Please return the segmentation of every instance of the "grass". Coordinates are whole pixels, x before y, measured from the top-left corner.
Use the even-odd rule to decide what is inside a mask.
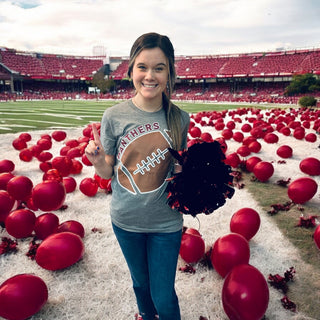
[[[0,113],[1,117],[0,124],[0,134],[5,133],[12,133],[36,130],[54,129],[65,128],[80,127],[92,122],[96,122],[100,121],[105,109],[117,103],[119,101],[62,101],[34,101],[10,102],[0,103]],[[188,103],[178,102],[179,107],[188,112],[210,111],[214,110],[219,111],[238,108],[244,106],[235,105],[198,103]]]
[[[29,101],[27,102],[12,102],[0,103],[0,133],[11,133],[61,128],[81,127],[86,125],[91,122],[99,122],[105,109],[117,103],[116,101]],[[302,212],[296,205],[288,211],[281,211],[271,217],[281,231],[298,250],[303,262],[295,267],[297,273],[293,284],[289,285],[289,290],[288,295],[289,299],[296,303],[300,311],[315,319],[319,318],[318,302],[320,299],[320,252],[313,243],[312,235],[315,229],[308,229],[296,227]],[[245,186],[266,213],[271,210],[271,205],[276,203],[285,204],[288,200],[286,188],[274,184],[251,181],[251,175],[243,172],[243,177]],[[191,113],[214,110],[219,111],[233,108],[246,107],[243,105],[211,104],[197,103],[187,103],[179,102],[178,105],[184,110]],[[305,215],[319,215],[319,208],[312,207],[307,204],[303,206]]]

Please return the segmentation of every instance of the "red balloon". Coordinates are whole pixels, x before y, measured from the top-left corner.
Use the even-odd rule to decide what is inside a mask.
[[[32,146],[28,149],[32,152],[33,156],[37,157],[42,151],[42,148],[38,145],[34,145]]]
[[[260,217],[257,211],[251,208],[242,208],[235,212],[231,218],[230,223],[230,230],[231,232],[240,234],[245,237],[248,241],[257,233],[260,227],[260,221],[261,223]]]
[[[60,173],[57,169],[48,169],[43,175],[42,180],[44,181],[51,180],[55,180],[62,183],[63,179]]]
[[[233,134],[233,139],[237,142],[242,142],[244,138],[244,136],[242,132],[238,131]]]
[[[83,225],[79,222],[75,220],[69,220],[62,223],[58,226],[57,233],[64,232],[70,232],[74,233],[78,235],[82,238],[84,238],[85,234],[85,231]]]
[[[5,190],[0,190],[0,222],[4,222],[7,217],[12,209],[15,203],[15,199]]]
[[[0,316],[9,320],[24,320],[39,312],[48,300],[48,290],[45,282],[40,277],[29,274],[18,274],[8,279],[0,285]]]
[[[41,162],[39,165],[40,170],[44,172],[46,172],[51,169],[52,169],[52,165],[51,162],[45,161],[47,162]]]
[[[81,192],[87,196],[91,197],[95,196],[98,190],[98,184],[96,180],[88,177],[89,178],[84,178],[80,183],[79,188]]]
[[[256,268],[248,264],[241,264],[236,266],[235,266],[227,276],[224,282],[222,290],[222,301],[224,310],[230,320],[258,320],[262,319],[268,307],[269,301],[269,290],[268,285],[262,273]]]
[[[313,238],[315,243],[319,250],[320,248],[320,225],[318,225],[315,230],[314,235],[313,233]]]
[[[310,157],[309,157],[304,159],[300,162],[299,167],[302,172],[312,176],[316,176],[320,175],[320,160],[316,159],[318,158]]]
[[[72,167],[70,173],[71,174],[80,174],[82,172],[83,166],[81,162],[75,159],[72,159]]]
[[[279,141],[279,137],[274,133],[267,133],[264,137],[264,141],[270,144],[273,144],[278,142]]]
[[[259,181],[264,182],[268,180],[272,176],[274,172],[274,168],[272,164],[270,162],[264,161],[260,161],[254,166],[253,171],[253,172],[255,176]]]
[[[7,183],[15,176],[10,172],[2,172],[4,173],[0,173],[0,190],[7,190]]]
[[[53,139],[58,142],[63,141],[66,137],[67,135],[65,131],[57,130],[58,131],[54,131],[51,136],[52,136]]]
[[[247,124],[243,124],[241,128],[242,131],[248,133],[246,132],[250,132],[252,128],[252,126],[251,125],[246,123]]]
[[[237,152],[240,156],[244,157],[248,157],[246,156],[250,155],[251,151],[248,146],[244,145],[240,146],[237,150]]]
[[[211,262],[216,271],[224,278],[235,266],[241,264],[249,262],[250,256],[250,249],[248,241],[241,235],[236,233],[231,233],[217,239],[214,244],[212,248],[211,257]]]
[[[314,179],[307,177],[303,177],[295,180],[289,184],[287,192],[289,197],[294,203],[298,204],[302,204],[308,201],[313,198],[317,191],[318,185]]]
[[[198,127],[192,127],[189,131],[189,132],[191,136],[191,137],[195,138],[199,138],[201,136],[201,132],[202,133],[200,128]]]
[[[233,153],[232,153],[226,156],[226,159],[223,161],[228,165],[229,165],[234,168],[237,168],[239,165],[241,161],[237,153],[235,152]]]
[[[65,187],[66,191],[66,193],[72,193],[76,188],[77,184],[76,180],[72,177],[64,177],[63,179],[63,183]]]
[[[59,220],[58,216],[53,213],[49,212],[42,214],[36,218],[34,229],[37,238],[41,240],[43,240],[49,236],[57,231],[59,224]]]
[[[278,148],[276,152],[278,156],[280,156],[282,158],[291,158],[293,153],[293,149],[289,146],[287,145],[283,145]]]
[[[81,237],[74,233],[68,232],[62,232],[60,233],[52,234],[42,241],[37,250],[35,259],[39,266],[47,270],[57,270],[66,268],[72,265],[77,262],[83,257],[84,251],[84,245],[82,241]]]
[[[13,161],[6,159],[2,159],[4,160],[0,160],[0,173],[9,172],[11,172],[15,169],[15,165]]]
[[[291,131],[289,127],[284,127],[280,129],[280,133],[286,136],[289,136],[291,133]]]
[[[33,211],[26,209],[19,209],[11,212],[10,212],[5,221],[5,226],[8,233],[9,234],[14,237],[18,239],[23,238],[30,237],[34,229],[36,218],[36,217]]]
[[[197,233],[187,229],[187,231],[183,233],[182,237],[181,242],[180,252],[179,253],[182,259],[187,263],[196,263],[204,256],[205,250],[205,243],[201,235],[197,234]]]
[[[51,160],[53,156],[51,152],[45,151],[40,152],[37,156],[37,159],[41,162],[45,162]]]
[[[312,133],[307,133],[309,134],[305,135],[305,140],[308,142],[312,142],[312,143],[317,141],[317,137],[316,134]]]
[[[246,160],[246,169],[248,172],[252,172],[254,167],[258,162],[262,161],[262,159],[258,157],[254,156],[251,157]]]
[[[10,195],[17,200],[26,200],[30,195],[33,187],[33,183],[28,177],[24,176],[16,176],[14,177],[8,181],[7,186],[7,190]]]
[[[37,145],[42,149],[40,150],[47,150],[51,149],[52,145],[52,141],[50,139],[44,138],[42,138],[37,141]]]
[[[42,182],[35,186],[32,192],[32,196],[34,203],[36,207],[43,211],[53,211],[59,209],[63,204],[65,200],[66,195],[66,191],[64,186],[61,182],[54,180],[48,180]]]
[[[79,144],[78,140],[74,139],[70,139],[65,142],[66,146],[69,146],[71,148],[77,147]]]
[[[233,131],[231,129],[227,128],[221,131],[223,132],[221,134],[224,139],[228,140],[232,138],[233,136]]]
[[[13,140],[12,145],[14,148],[15,149],[19,151],[23,149],[27,148],[27,144],[26,141],[20,138],[17,138]]]
[[[252,141],[248,146],[248,147],[251,152],[258,153],[261,149],[262,146],[261,146],[260,142],[256,141]]]
[[[20,160],[26,162],[30,162],[32,160],[33,156],[33,154],[31,150],[27,148],[22,150],[21,150],[19,154],[19,156]]]
[[[203,141],[208,142],[212,142],[213,140],[212,135],[210,133],[206,132],[202,133],[200,137]]]
[[[53,168],[58,170],[63,177],[68,176],[71,172],[72,166],[72,162],[70,158],[66,156],[58,156],[52,159],[52,166]]]
[[[20,139],[25,141],[27,142],[31,141],[32,138],[30,134],[28,133],[21,133],[19,136]]]
[[[82,159],[81,159],[84,165],[85,164],[87,166],[92,166],[92,163],[90,162],[85,154],[83,154],[82,157]]]

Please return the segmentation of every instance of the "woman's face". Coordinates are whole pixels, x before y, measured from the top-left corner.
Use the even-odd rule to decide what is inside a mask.
[[[133,67],[131,76],[136,92],[135,101],[141,106],[159,106],[162,101],[162,93],[166,88],[169,73],[168,72],[169,68],[167,59],[163,52],[160,48],[153,48],[151,49],[146,49],[142,50],[135,60]]]

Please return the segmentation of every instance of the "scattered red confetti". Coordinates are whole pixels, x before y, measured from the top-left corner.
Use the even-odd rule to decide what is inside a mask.
[[[15,241],[7,237],[2,237],[2,241],[0,245],[0,255],[7,253],[14,252],[18,251],[17,250],[17,241]]]
[[[180,267],[179,270],[180,271],[185,273],[189,273],[194,274],[196,272],[195,268],[194,268],[190,265],[185,265],[184,267]]]
[[[312,228],[316,226],[316,221],[315,221],[318,216],[311,216],[306,218],[306,217],[301,216],[299,220],[299,223],[296,225],[297,227]]]
[[[290,183],[291,179],[292,178],[288,178],[287,180],[282,179],[277,181],[276,183],[277,185],[285,187]]]
[[[32,238],[34,239],[31,241],[29,246],[29,250],[26,255],[32,260],[34,260],[36,255],[37,250],[40,244],[40,242],[38,242],[37,243],[36,238]]]
[[[272,204],[271,207],[272,209],[268,211],[268,214],[273,215],[274,215],[280,211],[289,211],[294,204],[290,201],[283,204]]]
[[[284,296],[281,300],[281,302],[284,308],[288,310],[291,310],[292,312],[296,312],[296,304],[290,300],[287,296]]]

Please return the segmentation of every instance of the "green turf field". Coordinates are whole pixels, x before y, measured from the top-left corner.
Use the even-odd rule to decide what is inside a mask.
[[[83,126],[91,122],[99,122],[105,109],[117,103],[117,101],[65,101],[57,100],[55,101],[34,101],[6,102],[0,103],[0,134],[7,133],[25,132],[26,131],[66,128],[71,128]],[[179,107],[188,112],[193,113],[201,111],[216,110],[222,110],[240,107],[236,105],[195,103],[178,102]]]

